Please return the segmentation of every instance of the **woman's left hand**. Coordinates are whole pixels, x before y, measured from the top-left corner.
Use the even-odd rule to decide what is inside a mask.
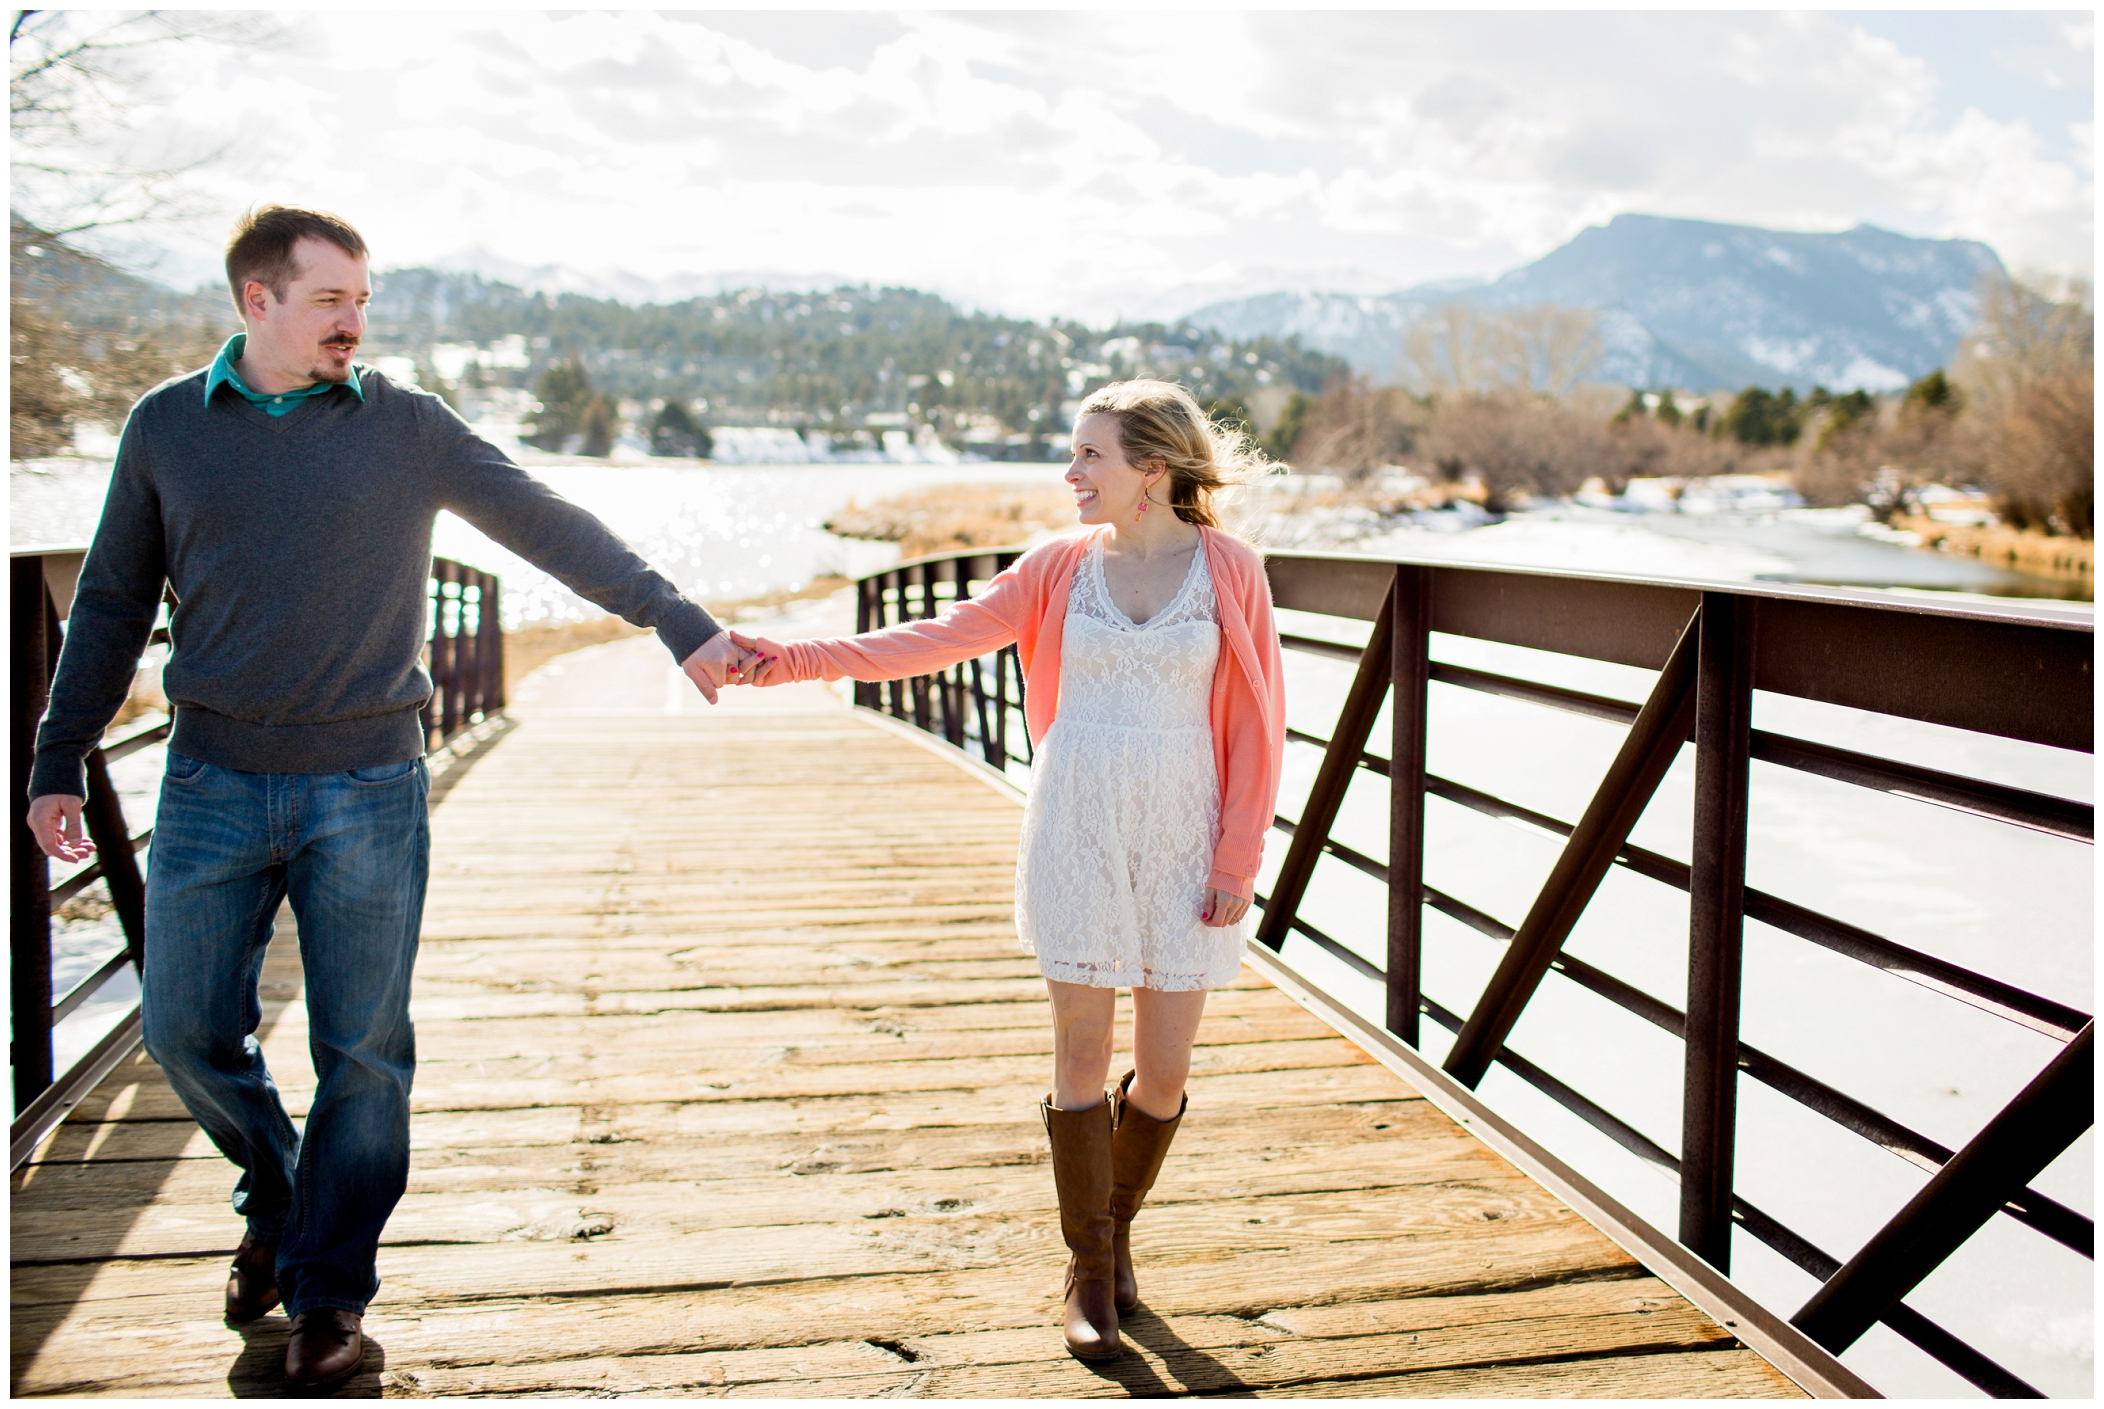
[[[746,684],[761,688],[787,682],[786,672],[777,668],[781,658],[781,646],[765,637],[750,637],[727,627],[725,634],[745,654],[740,663],[740,680]]]
[[[1201,919],[1206,927],[1226,927],[1239,922],[1247,912],[1251,902],[1247,899],[1209,885],[1206,889]]]

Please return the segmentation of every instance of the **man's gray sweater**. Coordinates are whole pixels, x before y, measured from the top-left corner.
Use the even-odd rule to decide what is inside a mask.
[[[652,628],[681,661],[721,628],[595,518],[529,476],[436,398],[361,367],[362,400],[339,388],[274,419],[225,386],[205,405],[203,370],[162,385],[137,403],[123,433],[105,508],[77,586],[48,710],[39,732],[30,793],[84,795],[82,762],[128,694],[167,580],[177,600],[163,690],[176,708],[172,750],[230,770],[315,774],[408,761],[425,751],[419,713],[433,687],[421,663],[434,516],[448,509],[592,602],[640,627]]]

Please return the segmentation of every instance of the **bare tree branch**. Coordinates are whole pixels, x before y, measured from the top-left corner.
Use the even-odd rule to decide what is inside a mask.
[[[1506,310],[1481,309],[1460,301],[1441,306],[1406,330],[1398,366],[1399,381],[1424,395],[1483,395],[1507,391],[1543,394],[1563,400],[1596,371],[1604,350],[1592,311],[1547,304]]]
[[[191,189],[191,178],[224,158],[229,146],[171,152],[166,134],[152,131],[141,115],[153,98],[154,60],[171,46],[205,43],[253,45],[275,43],[281,32],[276,22],[245,14],[17,10],[10,29],[10,102],[13,208],[47,235],[73,235],[106,228],[180,220],[202,213],[205,204]]]

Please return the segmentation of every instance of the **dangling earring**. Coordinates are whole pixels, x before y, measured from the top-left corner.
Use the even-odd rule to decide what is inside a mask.
[[[1143,489],[1143,495],[1136,512],[1135,517],[1135,523],[1139,522],[1146,511],[1149,501],[1147,496]]]

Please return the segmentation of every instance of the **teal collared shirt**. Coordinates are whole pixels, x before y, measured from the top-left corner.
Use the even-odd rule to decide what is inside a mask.
[[[247,401],[274,417],[283,416],[311,397],[324,393],[343,384],[362,402],[364,397],[360,379],[360,366],[354,362],[344,383],[319,382],[289,392],[269,394],[252,391],[243,383],[234,367],[245,351],[245,333],[232,335],[220,351],[209,370],[204,392],[204,400],[208,405],[221,384],[229,385]]]

